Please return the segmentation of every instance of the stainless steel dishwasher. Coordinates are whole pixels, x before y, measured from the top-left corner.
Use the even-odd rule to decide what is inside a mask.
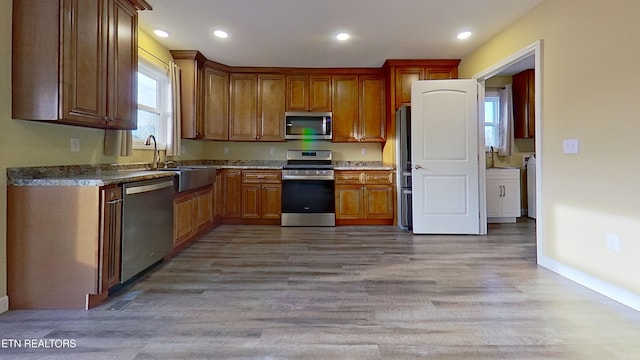
[[[173,243],[173,206],[174,184],[173,178],[162,178],[123,184],[122,236],[121,257],[121,283],[125,282],[160,260],[172,251]]]

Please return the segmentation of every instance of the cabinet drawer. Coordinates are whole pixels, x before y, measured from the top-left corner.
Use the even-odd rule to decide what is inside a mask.
[[[372,172],[368,171],[363,173],[363,182],[366,184],[393,184],[393,177],[392,172],[384,171],[376,171]]]
[[[242,183],[281,183],[281,171],[271,171],[249,170],[244,170],[242,173]]]
[[[361,172],[357,171],[336,171],[335,174],[335,182],[338,184],[361,184],[362,182],[361,176]]]
[[[520,169],[516,168],[492,168],[486,170],[485,174],[486,180],[519,180],[520,176]]]

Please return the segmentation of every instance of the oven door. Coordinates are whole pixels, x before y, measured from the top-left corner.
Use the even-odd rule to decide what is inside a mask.
[[[282,209],[281,226],[335,226],[335,199],[334,180],[282,180]]]

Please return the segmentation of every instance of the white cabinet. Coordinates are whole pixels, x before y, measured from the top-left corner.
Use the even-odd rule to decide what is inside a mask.
[[[515,222],[516,218],[520,217],[520,169],[516,168],[491,168],[486,170],[486,191],[487,219],[488,223],[494,223]]]

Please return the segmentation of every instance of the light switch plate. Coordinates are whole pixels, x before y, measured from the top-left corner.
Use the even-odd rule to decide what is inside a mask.
[[[579,153],[579,140],[577,139],[564,139],[563,142],[563,153],[568,154],[575,154]]]

